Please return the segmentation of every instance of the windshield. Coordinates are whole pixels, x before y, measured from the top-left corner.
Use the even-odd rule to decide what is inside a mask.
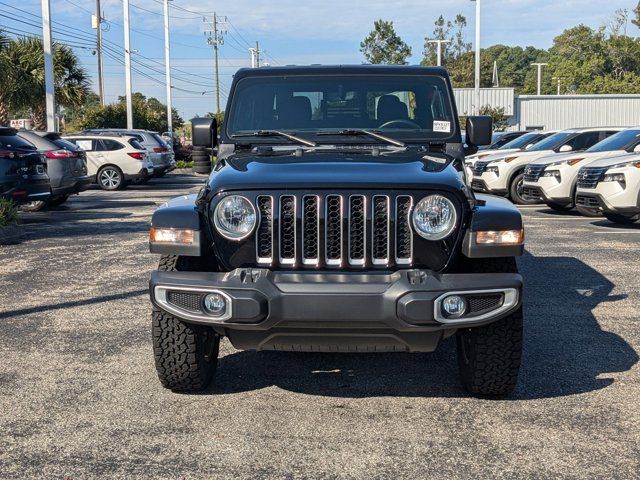
[[[520,149],[525,147],[529,144],[533,143],[538,140],[541,135],[540,133],[532,132],[531,133],[527,133],[510,141],[499,148],[504,150],[509,149]]]
[[[631,146],[640,139],[640,130],[636,129],[631,130],[627,130],[619,132],[598,143],[585,151],[589,152],[603,152],[619,150],[623,150]]]
[[[452,110],[448,87],[443,77],[427,75],[422,76],[380,75],[334,75],[312,76],[294,75],[283,77],[275,76],[251,77],[240,80],[235,89],[227,123],[227,135],[232,136],[267,130],[275,130],[295,132],[307,138],[318,133],[354,129],[379,130],[385,134],[397,138],[421,140],[447,138],[456,132],[457,125]]]
[[[563,144],[567,140],[575,134],[572,132],[558,132],[537,143],[527,151],[537,151],[552,150]]]

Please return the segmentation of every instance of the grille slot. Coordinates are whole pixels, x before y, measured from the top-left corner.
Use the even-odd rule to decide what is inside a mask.
[[[397,196],[357,194],[346,195],[313,193],[309,194],[273,196],[261,193],[255,198],[259,219],[255,234],[257,264],[290,267],[298,265],[310,268],[325,267],[342,267],[363,268],[374,266],[383,267],[412,265],[414,237],[411,216],[414,200],[410,194]]]
[[[258,264],[271,264],[273,260],[273,198],[269,196],[258,196],[257,203],[260,221],[257,231],[257,240],[256,244],[257,260]]]
[[[396,199],[396,263],[400,265],[407,265],[412,263],[413,250],[413,237],[410,222],[410,217],[413,201],[412,197],[408,196],[398,196]]]
[[[319,263],[319,238],[320,232],[319,197],[314,195],[308,195],[303,197],[302,229],[303,229],[302,245],[303,255],[303,264],[308,265],[315,265]]]
[[[544,171],[547,165],[539,165],[533,164],[528,166],[524,171],[524,180],[531,182],[537,182]]]
[[[578,176],[578,187],[585,188],[596,188],[597,184],[601,181],[608,167],[584,167],[579,170]]]
[[[296,256],[296,200],[294,196],[290,195],[280,196],[280,221],[279,225],[280,255],[280,263],[291,265],[295,264]]]
[[[202,312],[202,295],[198,294],[172,291],[169,291],[166,298],[168,303],[185,310],[198,313]]]
[[[326,223],[325,240],[325,253],[327,265],[340,265],[342,261],[342,227],[343,223],[342,202],[342,197],[338,195],[328,195],[325,201],[325,219]]]
[[[352,265],[364,265],[365,261],[366,243],[366,201],[364,195],[354,195],[349,198],[349,263]]]
[[[373,196],[373,203],[372,232],[372,261],[374,265],[380,265],[387,264],[389,260],[389,197],[385,196]]]

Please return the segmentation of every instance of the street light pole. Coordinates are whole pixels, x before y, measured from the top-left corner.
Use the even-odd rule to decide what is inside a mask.
[[[476,14],[475,37],[475,69],[474,92],[474,113],[479,115],[480,107],[480,43],[481,21],[481,0],[471,0],[476,2],[476,9],[475,16]]]
[[[442,45],[451,42],[451,40],[435,39],[437,40],[429,40],[427,41],[428,43],[437,44],[437,66],[441,66],[442,64]]]
[[[548,65],[548,63],[532,63],[533,66],[537,66],[537,95],[540,96],[541,94],[542,67]]]
[[[164,0],[164,23],[165,45],[165,63],[166,91],[167,113],[167,127],[169,135],[172,136],[172,103],[171,80],[170,54],[169,11],[169,0]]]
[[[131,72],[131,56],[130,41],[129,18],[129,0],[123,0],[124,39],[125,72],[125,89],[127,118],[127,129],[133,129],[132,93]]]
[[[45,81],[46,103],[47,131],[56,131],[55,118],[55,102],[54,77],[52,51],[51,16],[50,15],[50,0],[42,0],[42,14],[43,36],[44,58]]]

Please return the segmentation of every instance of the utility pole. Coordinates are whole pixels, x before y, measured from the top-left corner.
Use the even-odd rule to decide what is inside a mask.
[[[129,18],[129,0],[123,0],[124,39],[125,69],[125,88],[127,117],[127,129],[133,129],[133,124],[132,88],[131,77],[131,56],[130,41]]]
[[[451,42],[451,40],[435,39],[437,40],[429,40],[426,42],[433,44],[437,44],[437,66],[441,66],[442,64],[442,45]]]
[[[251,67],[254,68],[259,68],[260,66],[260,55],[261,51],[259,48],[259,42],[256,41],[256,47],[254,48],[249,48],[249,50],[251,57]]]
[[[172,102],[170,62],[170,48],[169,25],[169,0],[164,0],[164,23],[165,45],[165,60],[166,92],[167,114],[167,127],[169,135],[172,136]]]
[[[557,95],[561,95],[561,81],[565,79],[565,77],[558,77],[554,76],[553,78],[552,76],[552,80],[557,80]]]
[[[260,68],[260,54],[261,52],[259,47],[259,43],[260,42],[256,41],[256,68]]]
[[[476,17],[475,34],[475,70],[474,93],[474,114],[478,116],[480,109],[480,47],[481,15],[481,0],[470,0],[476,2],[476,9],[475,13]]]
[[[103,107],[105,104],[104,92],[103,73],[102,50],[102,31],[101,24],[103,19],[101,12],[101,0],[96,0],[96,13],[92,19],[92,28],[96,28],[97,40],[98,85],[100,103]]]
[[[212,28],[204,32],[208,35],[208,43],[214,47],[214,57],[215,79],[216,105],[216,112],[220,114],[220,98],[219,75],[219,69],[218,52],[219,46],[224,45],[224,39],[223,35],[227,32],[224,30],[220,30],[218,27],[219,24],[224,24],[226,21],[226,17],[223,17],[223,20],[220,20],[214,11],[213,20],[211,21],[204,18],[204,22]]]
[[[546,66],[549,64],[547,63],[532,63],[531,65],[533,66],[537,66],[537,95],[540,96],[541,94],[542,74],[542,67]]]
[[[47,131],[56,131],[55,118],[55,102],[54,77],[52,51],[51,16],[50,15],[50,0],[42,0],[42,14],[43,36],[45,81],[46,103],[47,127]]]

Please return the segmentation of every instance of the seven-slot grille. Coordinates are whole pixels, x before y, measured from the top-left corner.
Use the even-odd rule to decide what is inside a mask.
[[[585,188],[595,188],[604,175],[608,167],[583,167],[578,174],[578,187]]]
[[[544,171],[547,165],[539,165],[533,164],[526,167],[524,171],[524,180],[531,182],[537,182]]]
[[[344,195],[334,194],[319,195],[313,194],[294,195],[286,194],[281,196],[259,195],[255,198],[260,220],[255,233],[257,264],[268,265],[321,267],[352,267],[404,265],[411,265],[413,258],[413,234],[410,217],[414,199],[408,195],[393,196],[378,194],[371,195],[359,194]]]

